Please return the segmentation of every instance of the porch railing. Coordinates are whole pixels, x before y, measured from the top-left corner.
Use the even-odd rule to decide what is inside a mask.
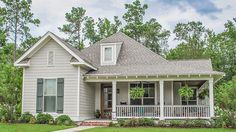
[[[165,105],[164,108],[164,118],[169,119],[193,118],[209,118],[210,116],[210,108],[209,106],[191,105],[186,106],[182,105]],[[116,114],[117,118],[134,118],[138,117],[153,118],[159,118],[160,116],[160,106],[158,105],[117,105],[116,108]]]
[[[126,118],[141,117],[152,118],[156,118],[160,116],[160,106],[154,105],[142,105],[144,106],[138,105],[117,105],[116,108],[117,116],[116,114],[117,118]]]
[[[208,106],[200,105],[202,106],[198,105],[193,105],[189,106],[191,105],[186,106],[180,105],[165,105],[164,108],[164,117],[167,118],[206,118],[210,117],[210,107]]]

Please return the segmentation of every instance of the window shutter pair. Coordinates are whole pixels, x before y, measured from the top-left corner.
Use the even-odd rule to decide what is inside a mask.
[[[64,78],[58,78],[57,81],[57,108],[56,112],[59,113],[63,113],[64,99]],[[37,89],[36,110],[37,113],[43,112],[43,80],[44,79],[41,78],[37,79]]]

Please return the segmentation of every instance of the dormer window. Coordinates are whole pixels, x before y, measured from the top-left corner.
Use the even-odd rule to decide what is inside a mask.
[[[52,51],[48,51],[48,60],[47,58],[48,63],[47,61],[48,66],[53,66],[54,64],[54,52]]]
[[[105,47],[104,52],[104,61],[107,62],[112,61],[112,47]]]
[[[101,65],[116,65],[117,60],[120,50],[122,42],[117,42],[119,43],[107,43],[101,44]]]

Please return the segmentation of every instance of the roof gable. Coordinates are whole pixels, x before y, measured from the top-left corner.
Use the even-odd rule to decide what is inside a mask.
[[[32,56],[45,45],[49,41],[52,39],[58,43],[56,44],[58,44],[63,48],[76,59],[77,59],[77,64],[80,64],[85,65],[93,69],[97,69],[89,63],[88,62],[87,60],[83,59],[81,59],[85,57],[79,51],[64,41],[54,34],[50,32],[47,32],[41,39],[28,50],[13,64],[16,66],[29,66],[29,64],[27,61],[27,65],[23,64],[22,65],[22,61],[27,60],[25,59],[30,60],[28,59]]]

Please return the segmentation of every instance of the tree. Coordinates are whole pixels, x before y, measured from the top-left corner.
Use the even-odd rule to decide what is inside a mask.
[[[5,13],[6,13],[4,8],[1,8],[0,6],[0,47],[4,46],[6,41],[6,33],[4,27],[3,29],[5,22]]]
[[[142,36],[143,38],[144,30],[144,25],[143,21],[145,13],[145,11],[148,7],[148,5],[146,4],[142,5],[140,1],[139,0],[135,0],[130,4],[125,4],[125,9],[127,9],[127,11],[123,16],[123,18],[127,24],[125,25],[124,30],[125,34],[126,34],[132,38],[139,42],[141,42]]]
[[[13,65],[12,60],[14,59],[12,56],[12,52],[14,48],[14,46],[9,44],[4,46],[2,47],[4,48],[0,49],[0,79],[0,112],[4,118],[5,120],[13,122],[16,118],[17,114],[20,114],[21,98],[22,75],[22,70],[18,68]]]
[[[145,37],[143,44],[147,47],[149,48],[156,53],[161,54],[163,54],[167,52],[168,44],[167,44],[169,36],[170,36],[170,31],[163,29],[162,28],[162,27],[157,21],[154,17],[144,24],[144,39]]]
[[[192,22],[184,23],[178,23],[175,28],[174,31],[176,38],[175,36],[175,40],[180,41],[180,43],[175,49],[171,49],[167,56],[168,59],[196,59],[207,58],[206,54],[205,53],[206,47],[208,43],[209,34],[213,33],[203,25],[201,22],[197,22],[191,21]]]
[[[15,61],[16,57],[16,51],[18,44],[18,38],[21,42],[24,40],[30,37],[31,38],[29,25],[34,25],[38,26],[40,22],[39,19],[35,19],[33,18],[33,14],[31,11],[31,7],[32,1],[30,0],[1,0],[4,6],[4,8],[6,12],[5,16],[6,20],[6,28],[7,34],[14,42],[14,57],[13,61]]]
[[[69,23],[64,25],[63,26],[58,28],[60,31],[65,33],[65,34],[69,35],[69,38],[65,41],[67,41],[73,45],[75,47],[80,50],[84,48],[84,38],[82,36],[82,30],[84,21],[87,19],[87,16],[85,16],[86,10],[80,7],[77,8],[73,7],[70,13],[66,13],[65,15],[66,21]]]
[[[125,19],[126,24],[124,27],[123,32],[129,36],[137,41],[142,43],[147,47],[153,51],[159,54],[163,54],[167,49],[168,46],[167,41],[170,35],[170,32],[162,28],[162,27],[157,21],[155,18],[153,18],[145,22],[144,19],[145,12],[148,7],[148,5],[147,4],[143,4],[143,6],[139,0],[135,0],[133,3],[129,4],[125,4],[125,9],[127,9],[127,11],[123,16],[124,21]]]
[[[98,22],[95,22],[93,18],[91,18],[91,17],[86,20],[84,30],[85,38],[89,40],[91,45],[102,39],[112,35],[120,30],[122,24],[120,20],[119,20],[117,16],[114,16],[114,23],[113,23],[109,20],[106,18],[98,18]]]
[[[208,56],[210,56],[212,60],[214,69],[217,70],[222,71],[226,73],[226,75],[225,79],[227,80],[231,80],[232,78],[232,76],[236,75],[236,20],[232,20],[234,21],[229,21],[226,23],[225,24],[225,29],[223,32],[216,35],[216,34],[211,35],[209,42],[210,42],[207,48],[207,52]]]

